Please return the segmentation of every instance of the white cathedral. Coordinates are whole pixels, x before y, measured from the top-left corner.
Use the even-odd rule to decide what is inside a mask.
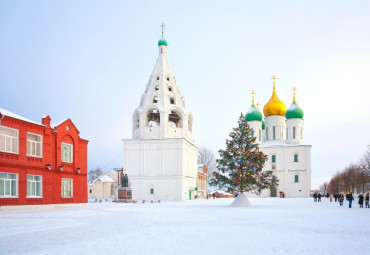
[[[273,77],[273,92],[271,98],[264,106],[263,111],[265,117],[265,121],[262,120],[262,114],[255,105],[254,100],[254,92],[252,92],[252,105],[245,117],[252,130],[252,134],[256,137],[256,141],[260,144],[260,150],[266,155],[268,155],[268,160],[265,164],[263,170],[272,170],[274,174],[279,180],[279,184],[277,188],[272,190],[264,190],[260,196],[271,197],[279,196],[280,192],[284,193],[285,197],[309,197],[311,186],[311,145],[303,144],[304,124],[304,112],[298,105],[296,101],[295,88],[293,88],[293,101],[291,106],[287,110],[284,103],[278,97],[276,93],[275,74]]]
[[[123,139],[123,166],[130,180],[133,200],[146,200],[179,201],[194,198],[196,187],[198,160],[198,149],[193,143],[193,136],[192,132],[193,118],[191,113],[186,110],[184,97],[182,97],[174,75],[170,67],[167,57],[167,42],[163,36],[163,26],[162,29],[162,38],[158,41],[159,55],[142,97],[138,108],[134,111],[132,123],[132,139]]]

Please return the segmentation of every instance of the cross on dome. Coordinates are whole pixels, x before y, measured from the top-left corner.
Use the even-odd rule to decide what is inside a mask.
[[[254,101],[254,97],[256,93],[255,92],[253,89],[251,93],[250,93],[252,96],[252,105],[255,105]]]
[[[163,22],[160,27],[161,27],[162,39],[164,36],[164,31],[165,25]]]
[[[296,102],[296,92],[297,88],[295,87],[294,86],[292,90],[293,92],[293,102]]]
[[[276,80],[277,78],[274,74],[271,79],[273,80],[273,88],[275,91]]]

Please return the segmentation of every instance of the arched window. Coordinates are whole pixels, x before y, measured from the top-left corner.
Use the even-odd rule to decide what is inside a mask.
[[[297,138],[296,137],[296,127],[293,127],[293,139]]]
[[[273,126],[273,140],[275,140],[276,139],[275,134],[275,126]]]
[[[297,163],[298,161],[298,154],[294,154],[294,162]]]
[[[175,104],[175,99],[176,98],[172,97],[170,99],[170,104]]]
[[[153,99],[153,103],[158,103],[158,96],[154,96]]]
[[[171,86],[167,89],[171,92],[173,91]]]
[[[259,129],[259,141],[261,141],[261,129]]]
[[[268,131],[268,127],[266,127],[266,141],[270,140],[269,139]]]
[[[181,119],[178,114],[174,111],[171,111],[168,118],[168,125],[172,127],[182,127],[181,123]]]
[[[151,111],[150,109],[147,116],[148,122],[148,126],[151,127],[160,126],[160,115],[159,111],[155,109],[151,109]]]
[[[294,182],[297,183],[299,182],[299,175],[295,175],[294,178]]]
[[[156,85],[155,87],[155,91],[156,89],[158,92],[159,88],[159,85]]]

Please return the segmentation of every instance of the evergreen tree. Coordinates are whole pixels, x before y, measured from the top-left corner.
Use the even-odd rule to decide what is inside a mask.
[[[226,140],[226,150],[219,150],[221,159],[217,159],[218,166],[217,164],[218,171],[214,171],[214,178],[211,180],[210,185],[217,186],[231,193],[236,192],[253,192],[259,195],[263,189],[276,187],[278,183],[278,179],[272,174],[272,171],[261,171],[268,157],[260,151],[257,143],[255,143],[256,138],[252,136],[252,131],[242,113],[238,122],[239,126],[230,133],[230,139]]]

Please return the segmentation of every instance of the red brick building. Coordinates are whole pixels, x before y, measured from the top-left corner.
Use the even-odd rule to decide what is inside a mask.
[[[51,119],[48,115],[42,118],[42,123],[35,122],[0,108],[0,206],[9,205],[25,205],[71,203],[87,203],[87,149],[88,141],[80,138],[78,130],[70,119],[65,120],[55,125],[50,124]]]

